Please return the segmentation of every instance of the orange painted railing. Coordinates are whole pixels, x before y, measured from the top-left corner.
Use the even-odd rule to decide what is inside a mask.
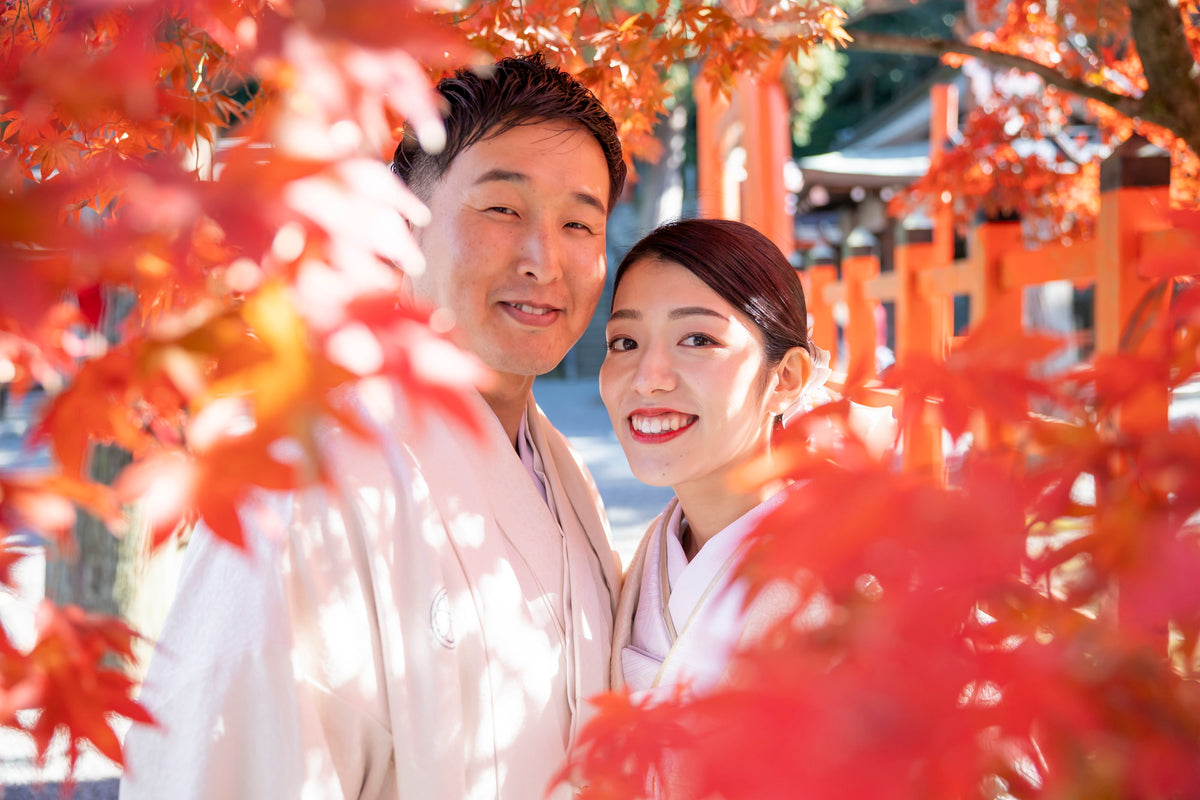
[[[1124,340],[1136,314],[1153,318],[1171,292],[1149,293],[1167,274],[1149,274],[1140,266],[1149,255],[1198,245],[1190,232],[1171,228],[1169,202],[1170,157],[1160,151],[1149,151],[1142,140],[1133,140],[1118,148],[1102,166],[1101,208],[1096,237],[1069,245],[1058,244],[1026,249],[1018,221],[984,222],[970,232],[967,258],[953,261],[948,220],[935,219],[933,229],[907,231],[895,254],[895,272],[880,274],[877,254],[851,251],[842,262],[840,282],[834,264],[813,264],[803,273],[812,321],[814,341],[836,353],[837,333],[833,306],[845,303],[845,363],[834,362],[835,383],[848,377],[873,376],[876,340],[875,304],[888,300],[895,304],[896,362],[900,363],[918,354],[943,359],[952,341],[951,299],[956,295],[970,295],[972,324],[987,315],[993,323],[1016,334],[1021,332],[1023,287],[1066,278],[1080,284],[1094,284],[1096,350],[1104,354],[1132,347]],[[903,465],[909,469],[941,469],[942,431],[936,415],[926,415],[904,433]],[[1165,384],[1144,386],[1139,397],[1125,407],[1121,423],[1132,430],[1158,428],[1167,425],[1168,389]],[[897,406],[903,399],[882,389],[869,393],[866,402]],[[1200,274],[1200,263],[1179,265],[1179,274]],[[1137,348],[1153,347],[1159,340],[1145,335],[1136,344]]]
[[[953,297],[968,294],[973,322],[986,316],[1003,330],[1021,332],[1023,287],[1063,279],[1094,285],[1096,349],[1101,353],[1116,353],[1135,313],[1152,315],[1154,302],[1169,302],[1169,291],[1148,304],[1146,292],[1166,275],[1144,274],[1139,266],[1151,254],[1177,248],[1191,234],[1171,228],[1169,214],[1170,157],[1138,140],[1121,145],[1101,168],[1101,206],[1096,236],[1091,240],[1026,250],[1018,221],[991,221],[975,226],[968,238],[968,257],[954,261],[954,229],[948,204],[930,210],[931,226],[902,231],[894,255],[895,271],[881,274],[878,254],[867,249],[846,251],[839,274],[835,259],[815,261],[803,272],[814,341],[836,356],[839,330],[834,308],[844,303],[845,363],[835,363],[834,389],[849,378],[857,384],[874,377],[878,303],[893,302],[897,363],[916,357],[944,358],[952,342]],[[740,219],[764,231],[787,253],[794,242],[786,207],[783,167],[788,155],[788,112],[775,68],[756,76],[739,78],[732,98],[720,96],[703,79],[696,84],[700,215]],[[924,414],[903,431],[903,463],[906,469],[937,470],[943,467],[942,430],[936,414]],[[930,162],[935,170],[958,120],[956,89],[944,84],[931,91]],[[1123,412],[1122,424],[1135,428],[1165,426],[1169,399],[1165,385],[1148,387]],[[897,407],[901,400],[893,391],[870,389],[866,402]],[[1143,337],[1140,347],[1150,346],[1151,337]]]

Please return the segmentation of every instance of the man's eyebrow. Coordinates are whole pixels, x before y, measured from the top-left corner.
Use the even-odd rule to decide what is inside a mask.
[[[497,168],[493,168],[481,174],[475,181],[475,185],[497,181],[501,182],[522,183],[527,183],[530,179],[528,175],[516,171]]]
[[[482,173],[474,182],[475,186],[490,182],[505,182],[519,184],[524,184],[530,182],[530,177],[526,174],[518,171],[499,168],[494,168]],[[575,201],[593,208],[603,214],[607,214],[607,205],[596,196],[588,192],[578,191],[571,194]]]
[[[573,196],[576,201],[580,203],[591,207],[603,214],[607,215],[607,209],[606,204],[593,194],[585,192],[574,192]]]
[[[669,312],[668,317],[673,320],[693,316],[710,316],[726,321],[727,316],[714,310],[703,307],[680,307]],[[616,309],[610,316],[610,321],[617,320],[639,320],[643,318],[641,312],[631,309]]]

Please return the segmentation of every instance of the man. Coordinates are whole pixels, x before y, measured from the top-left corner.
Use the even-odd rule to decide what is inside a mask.
[[[572,743],[588,697],[604,689],[619,571],[591,477],[531,400],[534,376],[552,369],[583,332],[603,289],[606,220],[626,175],[613,122],[594,97],[570,77],[535,57],[504,60],[484,75],[464,71],[438,85],[447,107],[447,147],[435,156],[404,142],[392,166],[431,208],[432,224],[417,233],[428,267],[410,282],[413,294],[453,315],[457,342],[489,366],[495,377],[474,401],[485,421],[485,442],[473,438],[451,420],[406,415],[402,392],[370,405],[381,446],[333,432],[325,438],[338,489],[271,499],[242,517],[281,516],[291,539],[281,547],[259,535],[251,559],[198,534],[141,697],[162,726],[130,730],[122,798],[419,798],[427,800],[466,798],[539,799]]]

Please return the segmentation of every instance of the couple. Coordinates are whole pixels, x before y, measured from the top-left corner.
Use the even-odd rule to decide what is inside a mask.
[[[532,400],[533,378],[552,369],[582,334],[604,288],[606,219],[622,190],[626,173],[615,126],[597,100],[570,77],[535,57],[503,60],[485,75],[463,71],[439,84],[446,110],[447,147],[435,156],[403,141],[392,166],[432,211],[432,224],[416,232],[428,267],[410,281],[414,297],[453,313],[456,341],[490,367],[495,379],[472,398],[486,429],[481,441],[442,417],[410,414],[401,391],[359,395],[352,401],[379,441],[368,443],[332,429],[322,439],[336,485],[286,496],[264,496],[242,512],[251,543],[248,556],[197,532],[141,697],[160,725],[130,730],[122,798],[540,798],[587,715],[587,699],[616,684],[642,690],[685,680],[699,689],[718,681],[739,627],[739,599],[723,586],[745,530],[781,496],[779,485],[736,491],[725,480],[732,468],[767,451],[780,417],[799,401],[814,371],[801,286],[791,266],[766,238],[738,222],[688,221],[660,228],[633,248],[618,268],[601,393],[634,472],[641,480],[674,487],[677,497],[651,529],[624,581],[609,541],[603,510],[588,471]],[[287,534],[271,537],[263,520],[274,520]]]

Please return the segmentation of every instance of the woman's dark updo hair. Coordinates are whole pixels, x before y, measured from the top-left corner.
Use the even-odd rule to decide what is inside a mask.
[[[800,347],[815,356],[809,339],[806,304],[802,286],[796,271],[773,242],[754,228],[741,222],[719,219],[694,219],[667,223],[640,240],[623,258],[615,274],[614,291],[629,268],[638,261],[649,259],[676,263],[694,274],[728,303],[749,318],[762,334],[768,367],[776,366],[791,348]]]

